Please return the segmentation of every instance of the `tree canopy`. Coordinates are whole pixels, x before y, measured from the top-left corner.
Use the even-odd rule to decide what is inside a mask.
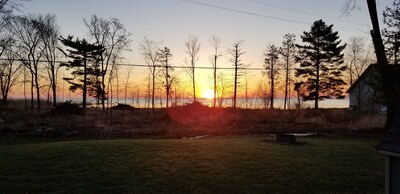
[[[295,76],[305,78],[306,80],[304,84],[308,91],[303,96],[303,100],[315,100],[315,108],[318,108],[318,101],[324,99],[333,97],[340,98],[344,98],[343,91],[345,83],[342,77],[346,67],[343,63],[344,56],[343,51],[347,45],[345,44],[341,45],[341,40],[339,40],[339,36],[337,31],[333,31],[333,25],[326,25],[323,20],[318,20],[313,23],[309,32],[304,31],[301,37],[303,45],[296,44],[296,46],[299,50],[299,54],[295,59],[300,63],[300,67],[296,69]]]

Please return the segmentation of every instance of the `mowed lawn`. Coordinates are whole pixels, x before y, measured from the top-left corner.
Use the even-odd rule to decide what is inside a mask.
[[[278,145],[261,140],[272,138],[268,136],[239,136],[235,137],[213,137],[195,140],[181,139],[86,140],[82,141],[68,141],[5,143],[0,143],[0,193],[384,193],[384,158],[378,154],[374,147],[378,143],[378,139],[342,138],[298,138],[304,145]]]

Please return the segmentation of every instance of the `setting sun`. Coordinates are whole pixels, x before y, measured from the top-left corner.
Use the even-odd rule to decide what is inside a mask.
[[[206,89],[208,90],[204,90],[202,94],[203,98],[212,99],[214,98],[214,91],[210,89]]]

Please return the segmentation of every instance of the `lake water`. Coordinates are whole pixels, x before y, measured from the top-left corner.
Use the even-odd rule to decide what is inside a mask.
[[[115,105],[119,103],[125,103],[138,108],[144,108],[151,107],[151,99],[149,100],[146,98],[129,98],[125,99],[113,99],[111,104]],[[319,108],[345,108],[349,107],[349,98],[343,99],[328,99],[319,101]],[[248,98],[247,103],[245,98],[239,98],[237,101],[237,107],[242,108],[250,108],[254,109],[265,108],[265,104],[261,99],[257,98]],[[182,105],[193,102],[193,99],[185,99],[179,98],[181,99],[172,99],[172,102],[178,105]],[[155,108],[165,107],[166,102],[166,98],[155,98]],[[275,98],[274,101],[274,108],[283,109],[284,102],[284,98]],[[305,101],[307,102],[301,101],[301,108],[314,108],[314,101]],[[212,99],[198,98],[200,99],[196,99],[203,104],[208,106],[212,106]],[[221,102],[223,107],[232,107],[232,99],[225,99]],[[291,97],[290,102],[290,108],[293,109],[295,108],[295,104],[297,104],[297,99]],[[74,99],[70,99],[74,102],[81,102],[81,98],[76,98]],[[89,98],[89,102],[94,104],[97,102],[93,99]],[[217,104],[218,107],[218,101]]]

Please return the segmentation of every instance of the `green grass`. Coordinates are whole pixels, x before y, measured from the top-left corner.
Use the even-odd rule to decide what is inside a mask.
[[[374,148],[378,139],[319,138],[302,138],[298,140],[307,143],[303,145],[278,145],[261,141],[266,137],[256,137],[242,136],[240,137],[227,137],[192,140],[157,140],[145,139],[123,140],[103,140],[40,142],[4,143],[0,144],[0,193],[7,193],[384,193],[384,158],[378,154]]]

